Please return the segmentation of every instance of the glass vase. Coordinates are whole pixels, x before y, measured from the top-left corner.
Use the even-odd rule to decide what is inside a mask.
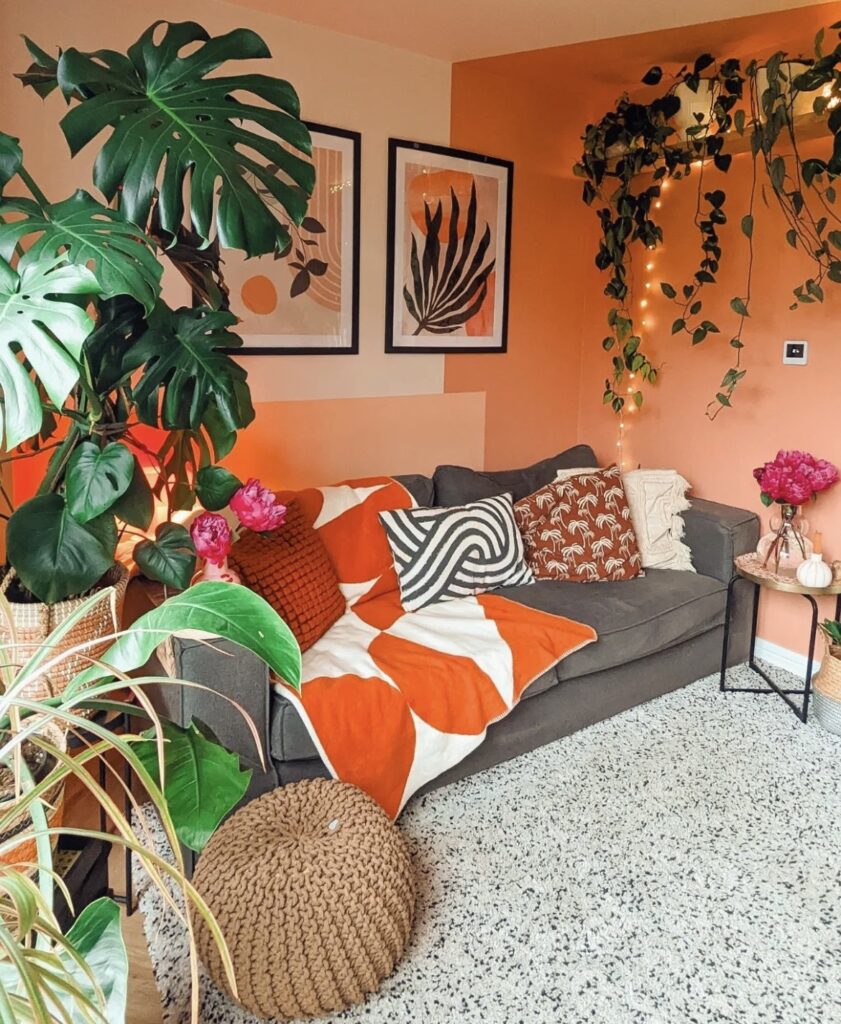
[[[796,570],[798,566],[813,553],[813,545],[807,535],[809,527],[808,521],[800,515],[799,507],[791,504],[780,504],[777,511],[772,514],[770,522],[770,531],[760,539],[757,551],[765,567],[773,567],[775,572]]]
[[[194,584],[200,582],[208,581],[234,583],[241,584],[241,577],[237,572],[228,566],[227,557],[221,564],[217,564],[209,560],[206,560],[202,569],[194,575],[191,582]]]

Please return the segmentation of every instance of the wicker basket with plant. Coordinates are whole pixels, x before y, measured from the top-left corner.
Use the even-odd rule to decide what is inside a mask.
[[[841,621],[825,620],[821,627],[825,641],[825,652],[820,671],[813,680],[815,714],[822,726],[831,732],[841,735]]]

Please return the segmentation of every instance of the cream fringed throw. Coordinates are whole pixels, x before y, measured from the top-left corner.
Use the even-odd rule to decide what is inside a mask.
[[[674,470],[657,470],[639,469],[623,474],[623,480],[644,568],[655,568],[694,571],[689,547],[683,542],[684,523],[681,513],[691,507],[686,495],[691,485]]]

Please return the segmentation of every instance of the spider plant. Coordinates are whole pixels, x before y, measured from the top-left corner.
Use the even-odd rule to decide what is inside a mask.
[[[17,663],[15,639],[0,648],[0,763],[13,771],[17,796],[10,811],[0,804],[0,836],[22,809],[29,815],[36,853],[33,861],[16,860],[21,834],[0,841],[0,1022],[93,1022],[119,1024],[126,1018],[127,960],[117,904],[105,898],[88,905],[63,935],[52,908],[56,887],[71,899],[53,865],[52,841],[60,834],[99,839],[131,850],[170,906],[179,914],[189,933],[194,994],[191,1019],[198,1021],[197,958],[189,912],[179,911],[174,894],[183,894],[184,904],[207,923],[219,946],[232,991],[236,991],[230,956],[213,916],[186,876],[180,841],[200,850],[220,820],[239,801],[249,780],[235,757],[191,727],[182,729],[159,718],[145,690],[152,685],[193,685],[151,675],[129,675],[144,666],[156,647],[180,630],[191,629],[224,637],[252,650],[294,687],[300,684],[300,651],[289,629],[260,597],[238,585],[202,582],[139,618],[132,626],[107,637],[111,645],[101,658],[94,658],[58,698],[32,699],[24,695],[28,684],[49,672],[57,660],[84,654],[97,641],[60,651],[62,639],[103,595],[93,595],[23,663]],[[113,831],[48,825],[45,797],[60,782],[72,780],[83,786],[104,811]],[[175,861],[171,866],[151,850],[143,803],[151,804],[171,843]],[[102,759],[113,784],[126,793],[139,823],[137,835],[116,800],[89,770]],[[118,735],[84,712],[107,710],[128,714],[141,726]],[[53,768],[36,783],[23,753],[28,744],[50,756]],[[146,793],[139,799],[128,790],[111,754],[129,764]],[[78,753],[67,753],[44,727],[49,723],[78,737]],[[133,700],[117,697],[128,689]],[[2,598],[0,610],[11,621]]]

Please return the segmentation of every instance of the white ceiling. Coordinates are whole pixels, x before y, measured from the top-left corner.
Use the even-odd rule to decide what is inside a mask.
[[[643,32],[812,5],[814,0],[657,0],[473,0],[230,0],[230,2],[448,61],[459,61]]]

